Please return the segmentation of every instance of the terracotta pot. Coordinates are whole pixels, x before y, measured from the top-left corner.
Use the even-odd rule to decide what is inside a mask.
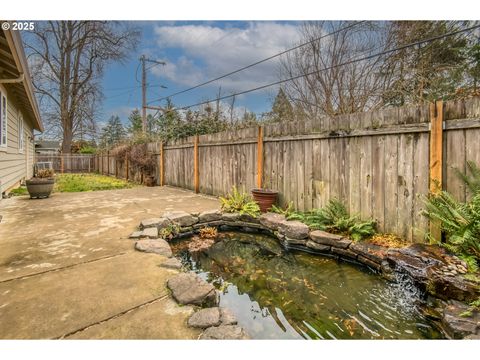
[[[31,198],[44,198],[49,197],[53,189],[54,185],[54,178],[33,178],[26,181],[26,186]]]
[[[144,184],[149,187],[151,187],[155,186],[155,177],[153,176],[145,176],[144,180]]]
[[[251,191],[254,199],[256,201],[260,208],[261,212],[265,213],[269,210],[276,201],[278,193],[278,191],[271,190],[267,189],[254,189]]]

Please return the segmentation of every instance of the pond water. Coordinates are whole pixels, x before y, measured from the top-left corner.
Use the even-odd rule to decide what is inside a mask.
[[[405,339],[442,338],[441,334],[416,310],[415,304],[419,298],[415,288],[405,283],[390,283],[364,267],[334,259],[300,252],[285,252],[276,239],[265,235],[227,232],[219,234],[219,240],[206,252],[190,254],[187,248],[188,240],[179,240],[172,245],[175,256],[181,259],[183,264],[220,290],[220,305],[228,308],[236,314],[239,323],[253,339]]]

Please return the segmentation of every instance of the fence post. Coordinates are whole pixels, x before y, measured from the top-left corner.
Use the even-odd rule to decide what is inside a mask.
[[[195,134],[194,141],[194,189],[196,193],[199,193],[199,172],[198,153],[198,146],[199,136]]]
[[[159,168],[159,184],[160,186],[164,186],[164,145],[162,141],[160,144],[160,149]]]
[[[430,193],[435,194],[439,193],[442,189],[443,151],[443,101],[440,100],[430,104],[430,134],[429,175],[429,187]],[[430,221],[429,229],[431,235],[435,240],[440,241],[441,239],[441,230],[438,221]]]
[[[128,160],[127,156],[125,156],[125,178],[127,182],[129,178],[129,173]]]
[[[262,188],[263,174],[263,160],[264,156],[263,151],[263,128],[262,126],[258,126],[258,130],[257,149],[257,188]]]
[[[109,150],[107,150],[107,176],[111,175],[110,174],[110,167],[109,154]]]
[[[61,154],[60,161],[60,165],[62,175],[64,172],[64,154]]]

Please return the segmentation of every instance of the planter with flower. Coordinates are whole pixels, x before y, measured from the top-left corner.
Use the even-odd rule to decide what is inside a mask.
[[[53,169],[38,169],[34,177],[26,181],[26,186],[30,196],[30,198],[45,198],[49,197],[53,189],[55,181],[54,177],[54,173]]]

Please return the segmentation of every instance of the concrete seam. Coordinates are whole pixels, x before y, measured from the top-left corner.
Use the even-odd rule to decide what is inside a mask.
[[[133,311],[166,299],[170,295],[166,294],[161,296],[140,304],[120,312],[116,314],[93,323],[65,334],[58,337],[52,338],[55,340],[62,339],[84,331],[94,326],[99,325],[127,314]]]
[[[109,259],[120,256],[124,255],[128,252],[117,253],[119,254],[110,255],[90,260],[78,263],[73,264],[58,268],[47,270],[40,272],[26,275],[14,278],[3,280],[0,281],[0,284],[5,283],[16,280],[21,280],[36,276],[41,275],[52,272],[55,272],[86,264],[87,264],[98,261]]]

